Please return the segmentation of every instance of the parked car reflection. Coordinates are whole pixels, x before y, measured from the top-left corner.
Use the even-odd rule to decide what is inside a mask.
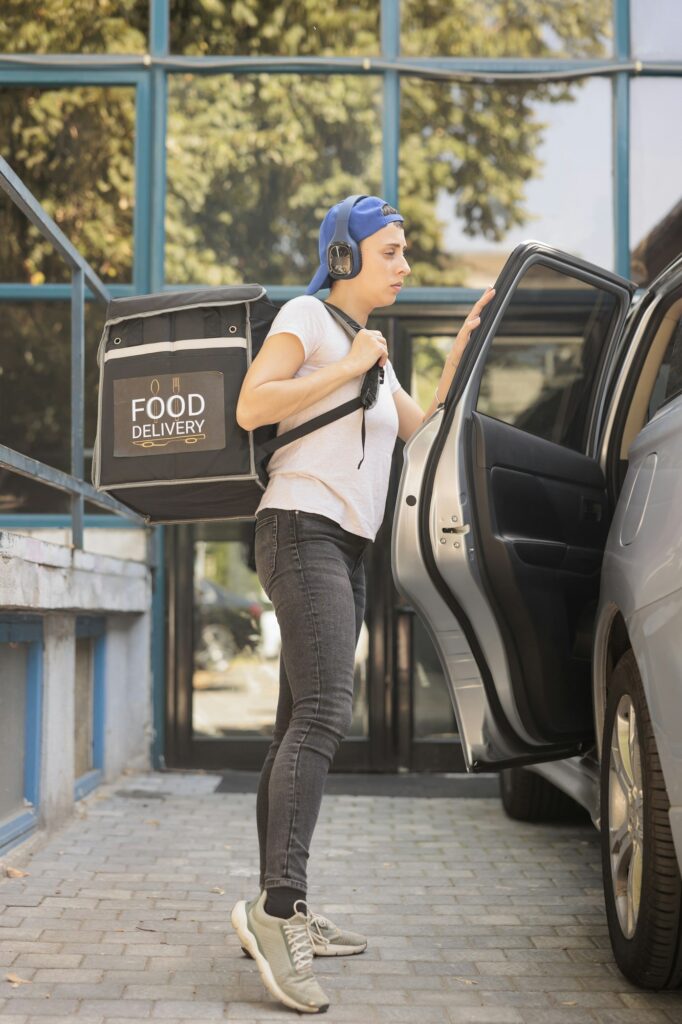
[[[216,671],[226,671],[234,657],[242,651],[255,651],[261,642],[261,620],[264,605],[259,601],[230,591],[210,579],[200,578],[195,581],[194,596],[195,668]]]

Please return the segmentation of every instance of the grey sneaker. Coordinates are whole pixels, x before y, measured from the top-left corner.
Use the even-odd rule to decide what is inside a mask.
[[[266,894],[264,889],[256,900],[237,902],[232,910],[231,921],[242,944],[255,960],[263,982],[270,993],[286,1005],[301,1012],[326,1012],[330,1001],[315,978],[311,967],[313,955],[307,908],[305,900],[297,900],[294,906],[295,913],[287,920],[267,914],[264,909]]]
[[[309,916],[309,923],[314,955],[319,956],[339,956],[363,953],[367,946],[367,938],[362,934],[340,928],[328,918],[312,912]]]

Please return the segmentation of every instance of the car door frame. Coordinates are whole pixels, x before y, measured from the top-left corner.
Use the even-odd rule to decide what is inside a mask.
[[[452,696],[468,770],[481,771],[566,757],[581,751],[582,744],[540,743],[528,734],[516,708],[505,645],[486,592],[485,574],[469,560],[472,553],[467,487],[472,475],[465,462],[471,455],[472,437],[471,422],[489,349],[520,281],[530,267],[537,263],[616,294],[618,301],[617,311],[602,347],[594,392],[590,403],[586,455],[595,461],[608,373],[604,372],[614,351],[618,349],[636,286],[618,275],[538,242],[528,242],[514,249],[497,280],[495,298],[483,312],[480,327],[468,343],[444,403],[409,440],[404,453],[406,468],[412,460],[420,469],[418,481],[404,470],[398,495],[396,523],[392,540],[394,576],[397,588],[416,605],[439,655]],[[446,577],[447,562],[434,556],[436,526],[432,509],[432,494],[437,487],[441,495],[449,486],[448,507],[452,524],[440,529],[453,537],[451,545],[438,538],[459,572],[464,566],[473,575],[465,609],[453,593]],[[402,582],[410,583],[410,571],[405,553],[411,545],[417,547],[422,571],[418,566],[412,583],[430,588],[429,598],[415,599],[415,591],[404,592]],[[447,444],[449,481],[437,480],[442,454]],[[473,617],[485,638],[483,643],[472,623]]]

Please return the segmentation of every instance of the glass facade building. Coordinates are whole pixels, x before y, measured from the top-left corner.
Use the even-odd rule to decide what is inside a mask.
[[[328,207],[349,192],[379,193],[404,215],[412,274],[393,308],[376,311],[373,321],[390,341],[391,357],[403,385],[426,409],[462,317],[520,240],[536,238],[646,284],[681,250],[680,140],[672,125],[682,87],[682,15],[675,0],[515,0],[357,0],[346,6],[323,0],[111,0],[94,8],[84,0],[14,0],[0,12],[0,152],[115,295],[248,281],[263,283],[276,302],[302,293],[316,265],[318,223]],[[274,720],[278,639],[272,611],[247,565],[248,531],[237,523],[163,529],[168,577],[165,612],[168,628],[163,756],[167,764],[257,765]],[[358,649],[353,739],[341,747],[337,768],[458,767],[456,727],[439,667],[422,626],[393,590],[390,571],[391,503],[403,459],[398,444],[385,522],[368,559],[369,613]],[[69,464],[69,270],[16,208],[0,193],[0,415],[2,443],[65,471]],[[0,525],[65,523],[69,497],[16,474],[1,470]],[[489,383],[490,401],[505,404],[509,417],[523,401],[508,393],[572,365],[565,344],[548,351],[542,367],[524,363],[522,337],[513,337],[500,355],[500,371]],[[97,385],[95,353],[105,310],[92,299],[86,312],[85,451],[90,456],[95,432]],[[86,507],[87,522],[114,525],[113,518]]]

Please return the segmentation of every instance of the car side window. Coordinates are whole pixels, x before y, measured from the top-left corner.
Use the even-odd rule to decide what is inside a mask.
[[[673,333],[660,366],[650,399],[647,414],[647,423],[659,409],[682,393],[682,319],[680,319]]]
[[[487,354],[476,410],[534,435],[580,451],[585,450],[589,406],[597,379],[600,360],[618,311],[618,299],[615,294],[537,262],[525,273],[516,288]]]

